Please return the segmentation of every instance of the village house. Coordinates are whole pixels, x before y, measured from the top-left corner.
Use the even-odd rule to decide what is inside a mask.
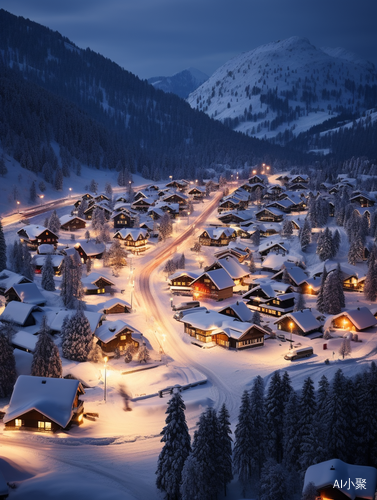
[[[36,321],[33,313],[42,311],[41,307],[34,304],[30,304],[17,301],[12,301],[8,303],[0,316],[0,321],[7,323],[12,323],[16,325],[16,326],[25,327],[36,325]]]
[[[117,320],[115,321],[104,321],[102,325],[95,331],[95,336],[98,340],[98,344],[104,353],[112,355],[117,348],[121,353],[126,350],[127,346],[132,344],[135,348],[139,348],[139,341],[135,339],[132,335],[139,332],[122,320]]]
[[[166,184],[167,189],[168,188],[172,188],[182,191],[186,190],[189,184],[188,181],[180,180],[173,180]]]
[[[199,235],[199,244],[207,246],[225,246],[229,244],[231,240],[235,240],[237,235],[235,230],[227,227],[224,228],[222,227],[217,228],[213,227],[208,227]]]
[[[110,280],[97,273],[93,272],[80,280],[82,281],[83,289],[85,295],[95,295],[100,294],[111,293],[115,284]]]
[[[75,250],[79,253],[82,263],[86,263],[87,259],[101,259],[106,248],[105,243],[98,243],[92,240],[87,241],[82,241],[75,244]]]
[[[32,260],[32,264],[34,268],[36,274],[41,274],[44,265],[47,257],[47,255],[39,255],[37,254],[33,256]],[[51,255],[52,264],[55,276],[56,275],[60,275],[61,273],[61,268],[64,257],[64,256],[59,254],[57,255]]]
[[[275,223],[271,222],[269,223],[265,222],[267,223],[259,223],[256,227],[254,226],[253,228],[254,232],[257,228],[260,232],[260,236],[266,238],[280,233],[282,229],[282,227],[281,223]]]
[[[197,301],[202,296],[217,300],[222,300],[233,296],[233,292],[234,282],[226,271],[222,268],[211,271],[205,272],[196,279],[192,281],[191,286],[192,294]]]
[[[42,226],[40,226],[33,224],[24,227],[17,231],[21,243],[25,243],[31,250],[36,250],[39,245],[44,244],[49,244],[57,246],[59,237],[54,233],[48,229]]]
[[[112,212],[112,211],[109,207],[106,202],[101,202],[103,203],[96,203],[91,205],[85,210],[84,215],[86,220],[92,220],[94,211],[98,209],[103,211],[106,219],[109,220],[111,216]]]
[[[6,290],[4,294],[7,303],[14,301],[41,306],[46,303],[46,299],[41,293],[39,289],[35,283],[24,283],[20,284],[14,285]]]
[[[245,224],[247,220],[252,222],[250,223],[255,223],[255,221],[251,221],[254,216],[255,211],[251,209],[245,209],[247,210],[223,212],[218,215],[217,218],[223,224]]]
[[[239,349],[261,347],[264,345],[264,337],[269,333],[258,325],[240,321],[233,317],[213,311],[207,310],[203,311],[193,312],[182,317],[180,321],[184,324],[184,332],[193,337],[199,342],[206,344],[212,342],[223,347],[230,349]]]
[[[277,273],[272,276],[272,279],[278,281],[284,281],[284,280],[296,288],[296,290],[302,293],[306,283],[307,283],[308,277],[302,269],[294,264],[288,262],[284,262],[283,266]]]
[[[218,310],[218,313],[235,318],[243,322],[252,322],[253,316],[253,312],[247,307],[245,303],[241,301],[238,301],[229,305],[222,309]]]
[[[125,246],[133,253],[137,254],[145,251],[147,248],[148,233],[145,229],[137,228],[127,228],[119,230],[115,233],[114,237],[123,241]]]
[[[46,308],[40,308],[40,315],[45,315],[47,320],[47,325],[49,326],[52,335],[59,334],[61,333],[63,324],[65,319],[70,317],[75,312],[67,309],[57,308],[52,308],[48,307]],[[100,312],[95,312],[84,310],[83,313],[87,319],[89,323],[91,332],[94,333],[97,328],[101,325],[104,318],[103,314]]]
[[[145,198],[142,197],[132,203],[131,208],[137,211],[137,212],[146,213],[150,207],[154,205],[155,203],[155,199],[151,197]]]
[[[287,314],[279,319],[274,321],[274,324],[277,325],[278,330],[282,330],[287,332],[291,332],[297,335],[305,336],[312,333],[322,331],[322,326],[312,313],[310,309],[305,309]]]
[[[317,500],[370,500],[375,498],[375,493],[377,485],[377,469],[369,466],[348,464],[339,459],[333,459],[310,466],[306,471],[303,488],[303,493],[311,482],[317,490]]]
[[[248,180],[248,184],[262,184],[264,188],[265,183],[266,184],[268,184],[268,178],[266,175],[260,174],[253,174]]]
[[[211,271],[217,269],[223,268],[228,274],[234,282],[234,285],[244,285],[244,280],[250,276],[250,272],[248,268],[240,263],[237,259],[230,256],[226,256],[219,259],[215,262],[207,267],[206,267],[205,271]]]
[[[258,250],[259,254],[263,257],[267,256],[270,252],[274,252],[276,254],[281,254],[285,255],[289,252],[288,251],[286,247],[285,248],[282,242],[280,242],[269,240],[270,241],[265,241],[261,243]]]
[[[162,202],[170,204],[178,204],[179,206],[180,211],[184,210],[187,206],[188,200],[188,196],[182,193],[174,192],[176,193],[170,193],[165,196],[162,198]]]
[[[332,317],[330,324],[331,328],[332,328],[350,331],[362,331],[372,327],[377,324],[377,320],[368,307],[364,306],[351,310],[347,310],[339,314]]]
[[[85,229],[86,227],[86,221],[78,216],[65,215],[61,217],[60,218],[60,229],[64,231],[74,231],[80,229]]]
[[[132,217],[131,216],[129,212],[124,210],[124,211],[115,212],[111,215],[110,219],[113,223],[113,226],[115,229],[127,227],[133,227],[134,222],[134,218]]]
[[[5,291],[11,287],[18,284],[27,283],[33,283],[30,279],[23,276],[19,274],[13,272],[9,270],[3,270],[0,274],[0,295],[4,295]]]
[[[167,277],[170,290],[173,295],[192,295],[191,285],[194,280],[198,278],[201,273],[194,272],[188,271],[178,271]]]
[[[188,195],[190,195],[195,200],[201,200],[205,197],[206,191],[205,187],[197,186],[195,186],[188,190]]]
[[[15,384],[9,406],[3,420],[6,430],[37,430],[41,432],[53,432],[68,428],[73,424],[80,425],[83,421],[84,406],[79,397],[85,393],[80,381],[72,379],[55,378],[20,375]]]
[[[130,303],[122,299],[114,298],[113,298],[104,303],[102,309],[100,309],[100,312],[107,315],[118,314],[131,313],[132,311]]]
[[[253,287],[242,296],[242,298],[250,309],[256,311],[272,316],[279,317],[284,315],[293,311],[295,301],[295,297],[289,284],[284,291],[274,289],[271,283],[261,283]]]
[[[280,222],[282,221],[284,217],[284,213],[278,209],[276,208],[266,207],[259,211],[255,214],[256,219],[263,222]]]
[[[350,198],[350,202],[353,203],[357,203],[360,207],[364,208],[365,207],[373,207],[375,204],[375,199],[374,199],[367,193],[361,193],[355,195]]]
[[[34,353],[37,341],[38,341],[38,336],[30,333],[26,331],[21,330],[14,334],[11,338],[11,344],[13,348],[26,352]]]
[[[214,257],[218,259],[224,258],[229,256],[234,257],[241,263],[249,256],[250,252],[250,251],[247,247],[233,246],[229,246],[227,247],[219,250],[214,253]]]

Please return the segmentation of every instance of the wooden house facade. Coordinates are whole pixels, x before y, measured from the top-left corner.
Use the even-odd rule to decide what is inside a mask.
[[[119,211],[121,212],[114,213],[112,214],[111,219],[113,223],[113,227],[116,229],[119,229],[127,227],[133,227],[134,220],[130,215],[130,214],[125,211]]]
[[[117,348],[121,353],[126,350],[129,345],[133,345],[137,350],[139,347],[139,341],[131,336],[137,331],[129,325],[120,320],[116,321],[106,321],[95,331],[95,336],[98,340],[97,343],[101,348],[104,353],[109,354],[113,353]]]
[[[60,218],[60,222],[61,224],[60,229],[64,231],[75,231],[79,229],[85,229],[86,227],[86,221],[83,219],[77,216],[70,216],[64,217],[64,216]]]
[[[199,244],[206,246],[227,246],[232,241],[236,239],[237,235],[236,231],[232,229],[228,228],[207,228],[199,235]]]
[[[29,225],[17,231],[21,243],[25,243],[30,249],[35,250],[42,244],[48,244],[53,245],[56,249],[59,237],[54,233],[48,229],[41,226],[33,225]]]
[[[122,229],[116,232],[113,238],[117,238],[123,241],[125,246],[130,252],[137,254],[143,252],[147,249],[148,233],[145,229],[134,229]]]
[[[203,296],[219,301],[233,296],[233,291],[234,283],[228,274],[224,269],[216,269],[218,270],[209,271],[204,273],[192,282],[191,287],[192,293],[196,300]]]
[[[83,290],[85,295],[96,295],[100,294],[111,293],[115,284],[107,278],[102,276],[97,273],[90,273],[89,275],[82,279]]]
[[[322,326],[317,320],[312,313],[310,309],[303,309],[303,310],[290,313],[279,319],[274,322],[277,326],[278,330],[282,330],[287,332],[291,332],[297,335],[305,336],[311,333],[318,332],[322,332]]]

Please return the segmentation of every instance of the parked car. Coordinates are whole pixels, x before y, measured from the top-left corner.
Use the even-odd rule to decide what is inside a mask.
[[[311,356],[312,354],[313,356],[313,348],[311,347],[301,347],[303,348],[298,348],[290,350],[284,357],[285,360],[288,360],[293,361],[293,360]]]

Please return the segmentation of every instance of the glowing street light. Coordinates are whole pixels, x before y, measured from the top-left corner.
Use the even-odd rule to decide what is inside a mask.
[[[71,199],[71,195],[72,189],[73,188],[69,187],[69,196]]]
[[[190,213],[191,213],[189,210],[188,215],[188,226],[190,224],[189,219]]]
[[[173,297],[170,297],[170,304],[172,310],[173,307]]]
[[[104,368],[104,400],[106,403],[107,391],[107,363],[108,359],[106,356],[104,359],[105,363]]]
[[[290,322],[290,326],[289,324],[290,328],[290,350],[292,347],[292,336],[293,322]]]
[[[255,170],[254,169],[252,173],[255,175],[256,175],[257,171]]]
[[[19,209],[20,201],[16,201],[18,210],[18,214],[19,213]]]
[[[40,195],[39,196],[39,197],[41,201],[40,203],[42,207],[44,195],[42,194]]]

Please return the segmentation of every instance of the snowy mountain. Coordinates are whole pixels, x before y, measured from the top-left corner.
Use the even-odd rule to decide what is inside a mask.
[[[169,77],[152,77],[148,79],[148,82],[158,89],[175,94],[185,99],[189,96],[189,94],[197,89],[201,85],[208,80],[208,76],[199,70],[191,67]]]
[[[305,38],[291,37],[289,39],[273,42],[237,56],[222,66],[200,87],[189,96],[188,101],[192,107],[204,111],[210,116],[219,120],[233,129],[254,137],[263,138],[286,145],[292,138],[329,119],[340,115],[342,121],[360,117],[365,110],[377,107],[377,71],[374,65],[342,49],[317,48]]]

